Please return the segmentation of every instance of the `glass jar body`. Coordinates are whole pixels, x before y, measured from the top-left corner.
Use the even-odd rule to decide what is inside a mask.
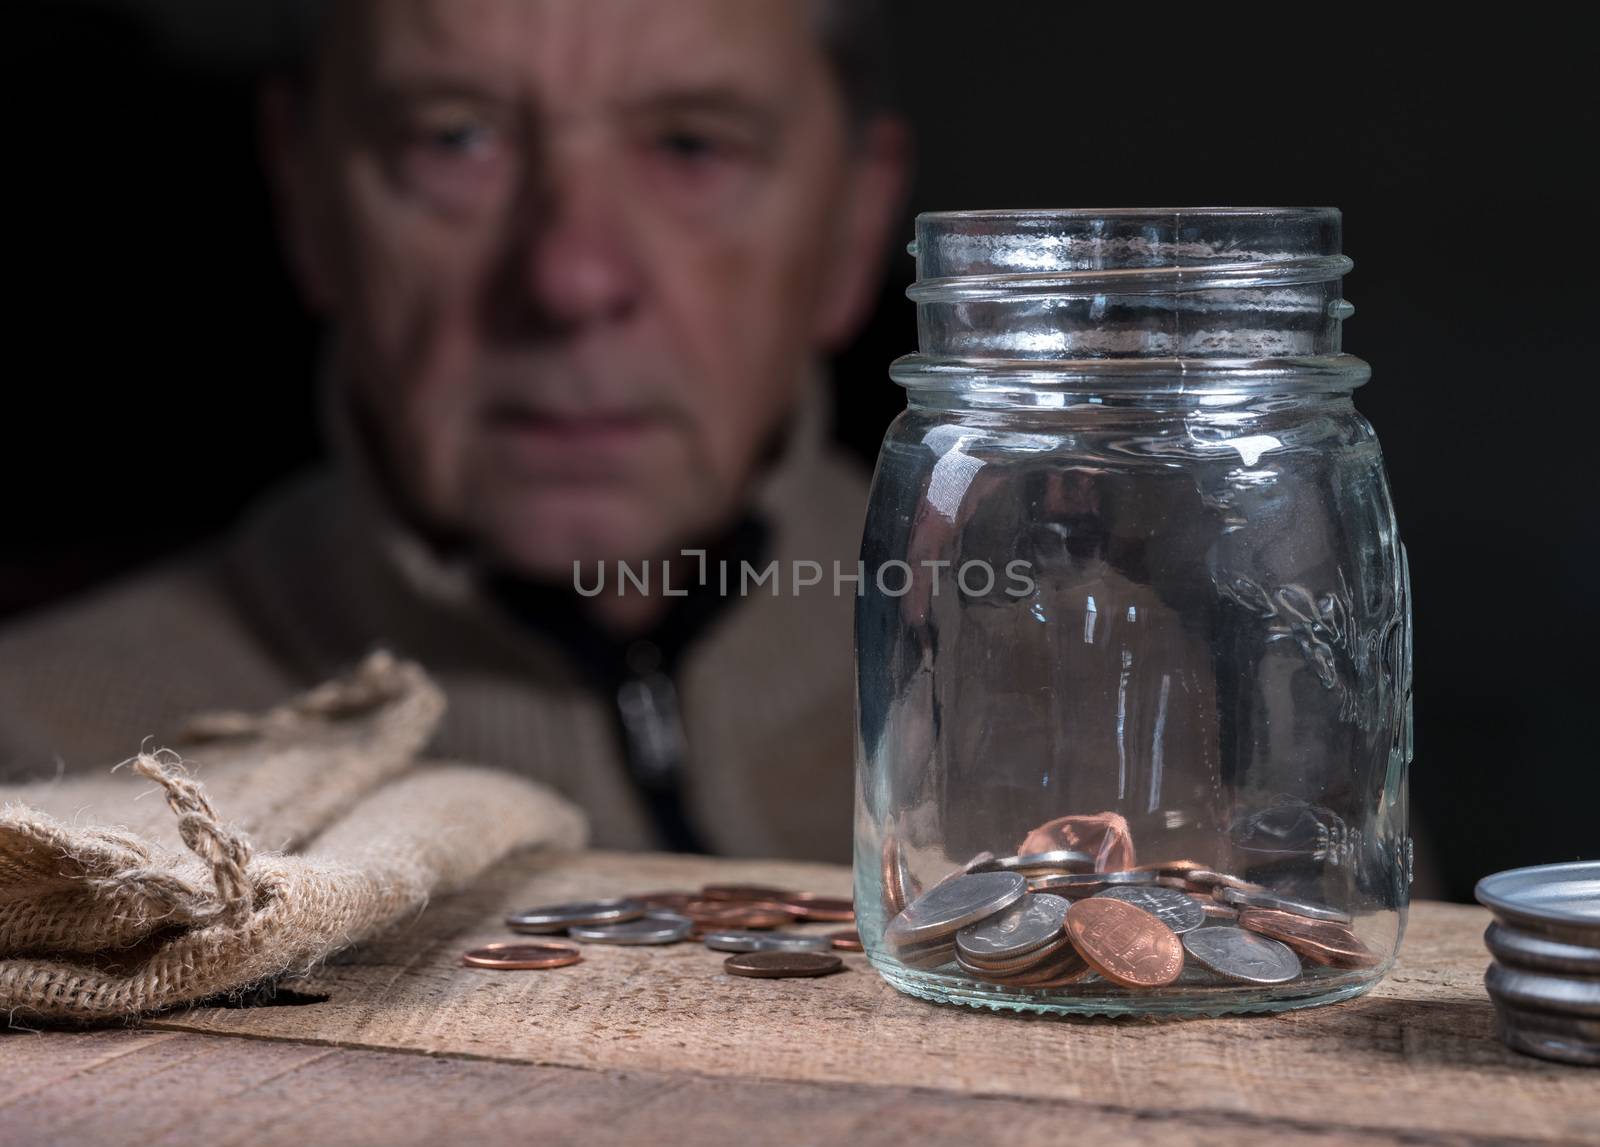
[[[1379,443],[1345,390],[1287,384],[1272,388],[1197,387],[1194,393],[1048,390],[999,403],[967,401],[973,386],[916,392],[883,441],[866,523],[856,630],[859,728],[855,882],[859,929],[872,964],[897,988],[933,1000],[1021,1010],[1102,1013],[1267,1011],[1341,999],[1365,990],[1385,973],[1401,940],[1410,874],[1405,777],[1409,756],[1409,584]],[[1204,909],[1206,927],[1237,927],[1239,913],[1305,905],[1338,917],[1360,945],[1316,935],[1293,942],[1299,974],[1265,984],[1197,960],[1186,932],[1182,972],[1158,985],[1098,960],[1095,949],[1054,976],[977,968],[952,944],[906,944],[889,926],[921,894],[964,873],[1003,870],[1076,905],[1119,884],[1178,892]],[[1056,852],[1055,866],[1022,868],[1015,858]]]

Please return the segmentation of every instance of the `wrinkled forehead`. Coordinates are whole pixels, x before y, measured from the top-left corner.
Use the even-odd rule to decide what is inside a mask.
[[[772,98],[807,98],[827,72],[812,0],[351,0],[340,7],[325,58],[338,88],[377,91],[435,86],[484,90],[509,98],[531,95],[550,105],[646,99],[674,91],[724,88]]]

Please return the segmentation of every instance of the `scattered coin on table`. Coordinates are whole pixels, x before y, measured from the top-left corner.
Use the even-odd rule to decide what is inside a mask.
[[[539,943],[495,943],[463,953],[463,964],[474,967],[498,970],[542,970],[572,965],[582,961],[581,953],[574,944],[543,942]]]
[[[790,951],[830,952],[835,945],[828,935],[763,932],[744,930],[708,931],[701,937],[707,949],[729,952]]]
[[[625,945],[650,945],[675,943],[687,938],[694,929],[694,921],[686,916],[665,912],[649,912],[639,918],[612,924],[574,926],[568,929],[568,934],[576,939],[591,942]]]
[[[611,899],[560,904],[527,909],[507,916],[505,923],[515,931],[539,934],[560,932],[574,926],[616,923],[641,917],[646,913],[646,906],[638,900],[630,898]]]
[[[792,978],[821,976],[840,971],[844,966],[842,959],[835,955],[806,952],[776,952],[769,951],[747,953],[731,956],[724,961],[724,968],[731,974],[755,978]]]

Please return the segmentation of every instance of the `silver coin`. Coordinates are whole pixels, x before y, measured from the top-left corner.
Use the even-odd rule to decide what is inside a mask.
[[[1055,850],[1046,852],[1022,854],[989,859],[981,865],[968,871],[1013,871],[1025,873],[1044,872],[1068,872],[1091,873],[1094,867],[1094,859],[1089,854],[1075,850]]]
[[[949,936],[967,924],[983,919],[1007,908],[1025,895],[1028,887],[1026,879],[1020,874],[999,872],[965,874],[937,885],[906,907],[888,926],[885,937],[893,945],[900,948]]]
[[[958,953],[973,960],[1004,960],[1033,952],[1063,935],[1065,915],[1072,904],[1064,898],[1048,894],[1036,894],[1026,896],[1001,912],[959,929],[956,938]]]
[[[1092,895],[1107,888],[1123,886],[1153,886],[1158,876],[1154,871],[1128,871],[1099,872],[1036,876],[1029,879],[1030,889],[1035,892],[1055,892],[1067,895]]]
[[[650,912],[639,918],[613,924],[588,925],[571,927],[567,932],[571,937],[583,941],[624,945],[648,945],[673,943],[687,938],[695,926],[690,918],[673,913]]]
[[[706,947],[711,950],[733,952],[780,951],[831,952],[834,945],[827,935],[808,935],[789,933],[776,933],[745,930],[722,930],[703,933],[702,938]]]
[[[507,915],[506,924],[514,930],[523,933],[544,934],[561,932],[573,926],[619,923],[645,916],[647,905],[627,897],[602,900],[558,904],[527,909]]]
[[[1280,942],[1228,925],[1216,925],[1184,933],[1182,940],[1186,952],[1202,965],[1230,979],[1256,984],[1277,984],[1293,980],[1301,974],[1301,963],[1293,950]]]
[[[1218,901],[1237,907],[1249,907],[1283,911],[1313,919],[1334,922],[1348,925],[1354,922],[1350,914],[1331,907],[1263,891],[1248,890],[1229,886],[1218,886],[1212,893]]]
[[[1154,915],[1176,933],[1182,934],[1200,927],[1207,918],[1205,909],[1193,898],[1184,892],[1157,886],[1123,886],[1109,888],[1097,894],[1098,898],[1115,899],[1129,903]]]

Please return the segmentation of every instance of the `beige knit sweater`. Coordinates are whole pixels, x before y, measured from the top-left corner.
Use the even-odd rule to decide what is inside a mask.
[[[154,568],[0,629],[0,780],[42,779],[64,769],[105,769],[136,752],[147,736],[160,746],[191,713],[219,708],[258,709],[346,670],[377,646],[421,663],[445,689],[449,708],[430,750],[435,755],[502,767],[548,784],[588,811],[595,847],[648,849],[659,842],[625,775],[608,700],[586,690],[558,647],[507,617],[476,589],[471,571],[448,566],[398,525],[347,425],[332,416],[333,461],[271,492],[222,538]],[[783,563],[782,594],[752,593],[722,612],[688,652],[678,679],[688,746],[685,805],[703,839],[718,853],[845,860],[850,852],[853,752],[852,595],[834,595],[831,579],[794,595],[787,570],[797,558],[855,570],[866,491],[865,474],[826,443],[826,405],[820,380],[811,386],[785,450],[754,496],[773,529],[771,555]]]

